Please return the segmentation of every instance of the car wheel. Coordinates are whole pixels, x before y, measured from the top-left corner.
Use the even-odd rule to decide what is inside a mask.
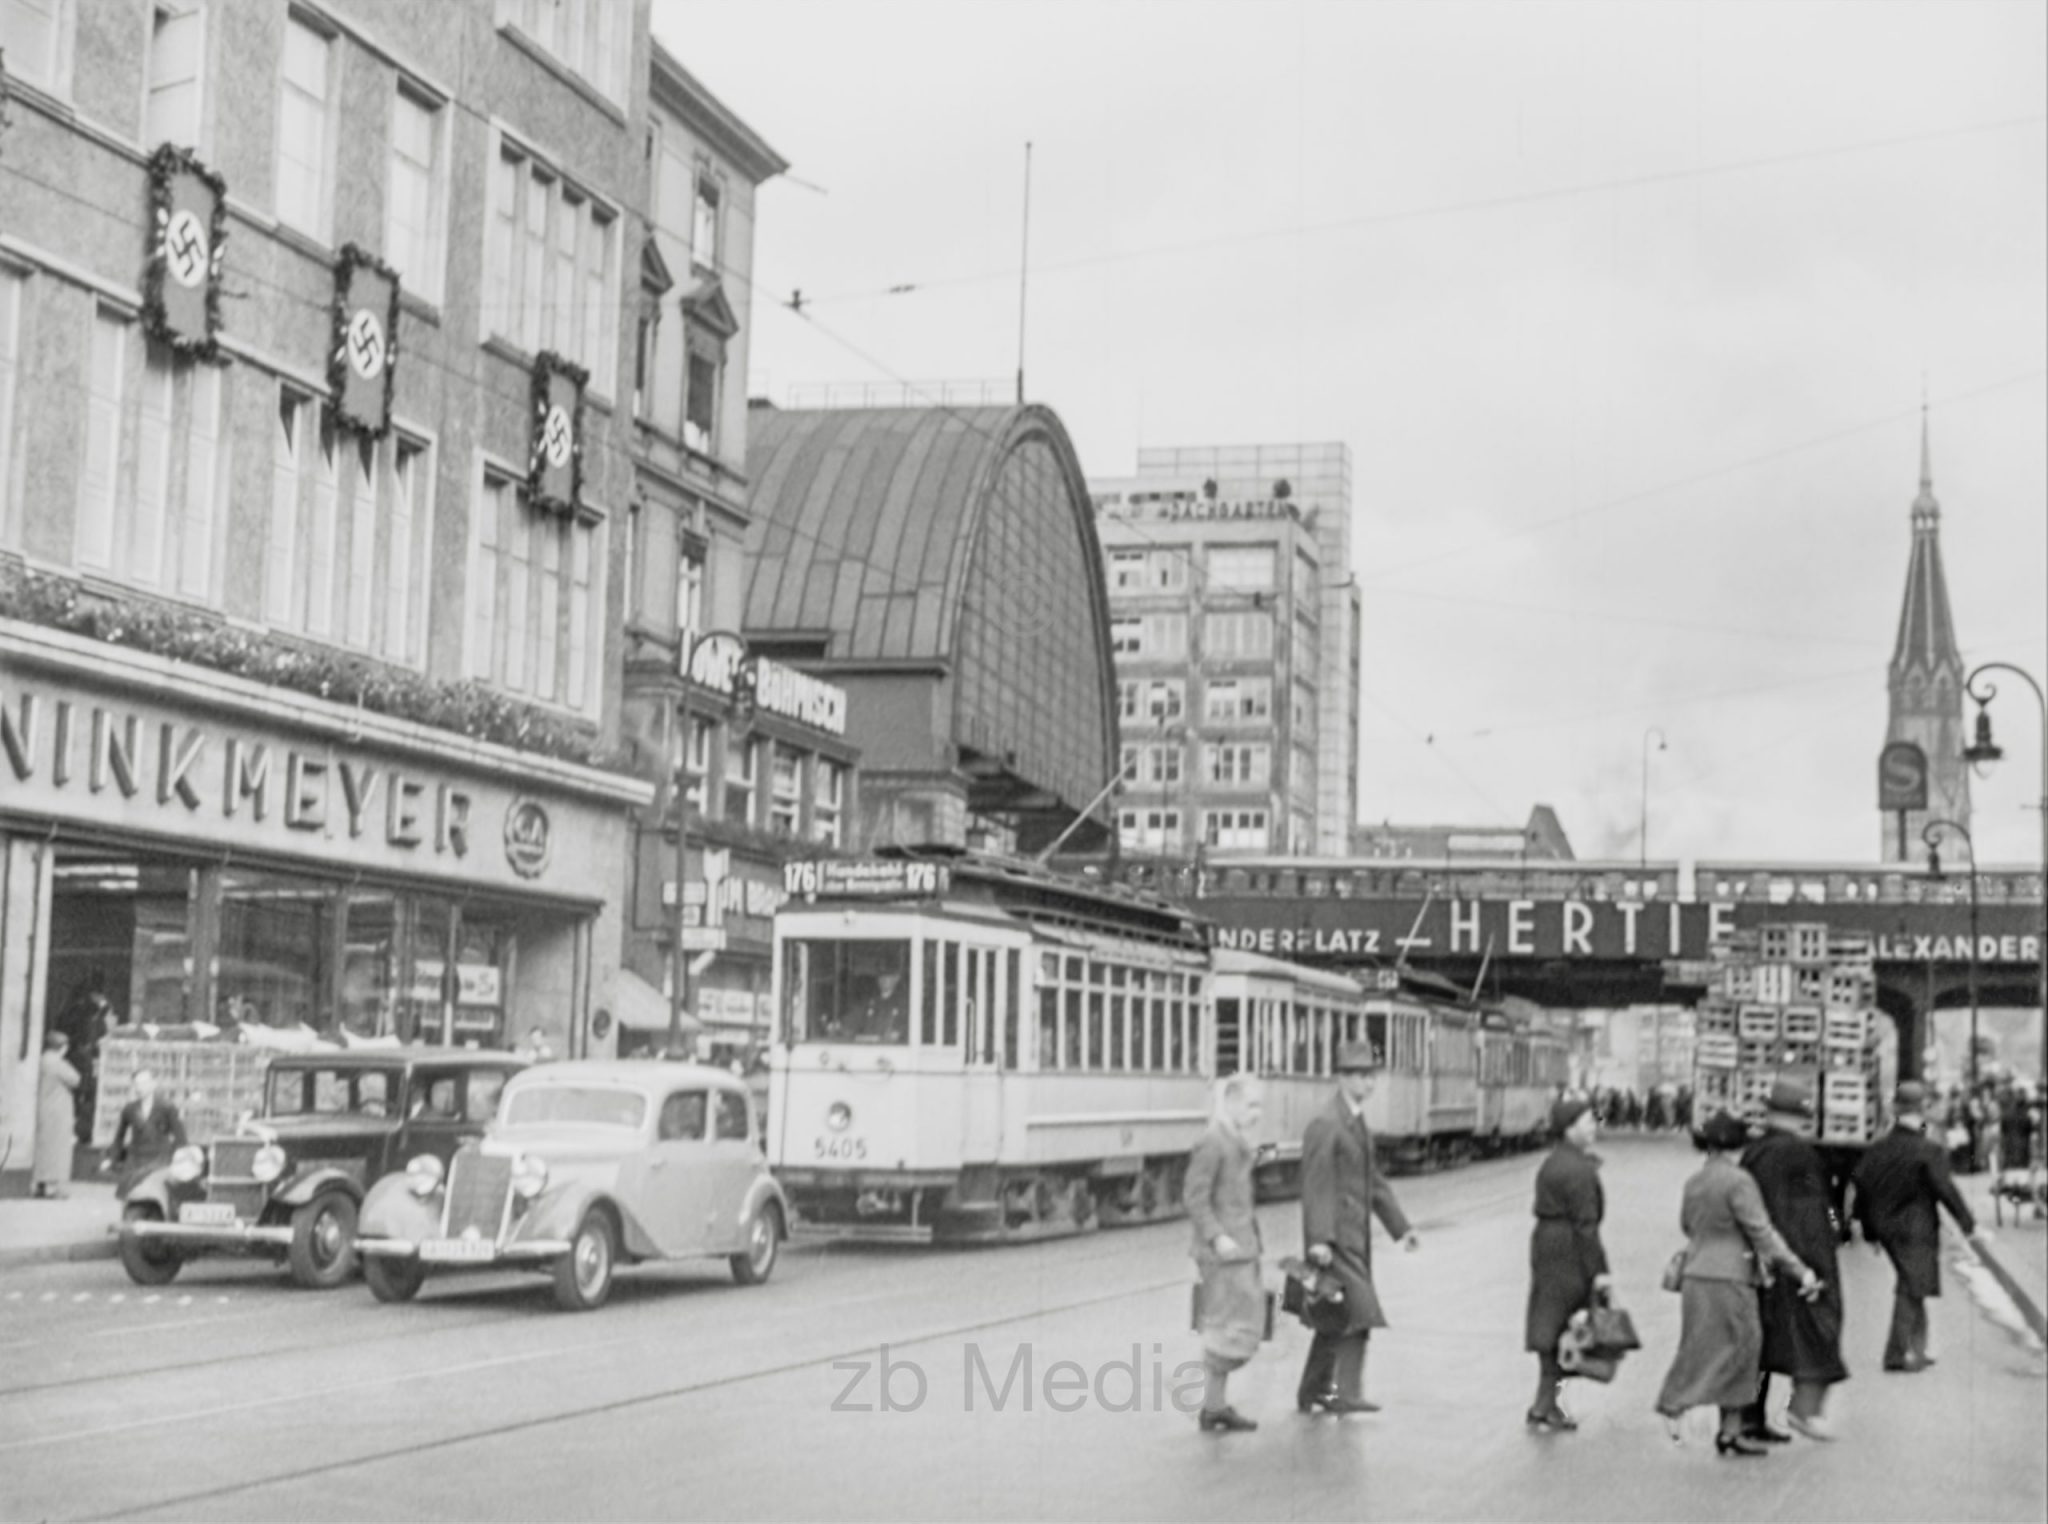
[[[287,1251],[293,1281],[310,1289],[330,1289],[343,1283],[354,1270],[357,1210],[352,1198],[337,1191],[326,1191],[295,1210],[291,1220],[292,1237]]]
[[[747,1224],[746,1249],[729,1257],[734,1280],[743,1285],[758,1285],[768,1280],[779,1255],[779,1245],[784,1235],[781,1211],[772,1203],[764,1203],[753,1215]]]
[[[418,1294],[425,1278],[425,1271],[417,1261],[396,1256],[366,1255],[362,1257],[364,1278],[375,1298],[383,1303],[399,1303],[409,1301]]]
[[[611,1291],[616,1259],[616,1237],[610,1218],[600,1210],[587,1211],[576,1229],[568,1253],[556,1261],[553,1270],[555,1295],[558,1306],[571,1311],[592,1310],[602,1305]]]
[[[175,1278],[185,1260],[175,1248],[125,1233],[119,1237],[119,1254],[124,1268],[133,1282],[146,1286],[164,1285]],[[153,1205],[130,1205],[123,1210],[123,1223],[161,1221],[161,1214]]]

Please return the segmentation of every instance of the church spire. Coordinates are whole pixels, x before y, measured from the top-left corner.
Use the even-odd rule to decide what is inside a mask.
[[[1923,400],[1922,415],[1921,462],[1918,495],[1913,504],[1914,524],[1918,530],[1923,514],[1938,519],[1939,505],[1933,493],[1928,408]]]
[[[1891,666],[1894,676],[1916,667],[1929,672],[1960,663],[1939,543],[1940,508],[1932,484],[1930,434],[1927,410],[1923,402],[1919,491],[1910,509],[1913,537],[1906,589]]]

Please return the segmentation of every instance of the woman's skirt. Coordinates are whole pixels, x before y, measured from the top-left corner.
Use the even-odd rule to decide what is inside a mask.
[[[1658,1412],[1673,1417],[1695,1406],[1742,1407],[1755,1401],[1758,1385],[1762,1334],[1755,1287],[1741,1282],[1688,1277],[1683,1281],[1681,1341],[1657,1402]]]
[[[1265,1330],[1266,1297],[1258,1260],[1209,1261],[1201,1265],[1201,1332],[1205,1356],[1227,1366],[1241,1365],[1255,1354]]]

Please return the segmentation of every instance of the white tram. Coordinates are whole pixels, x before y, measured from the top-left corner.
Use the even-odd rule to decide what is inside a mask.
[[[1568,1044],[1557,1035],[1498,1013],[1487,1013],[1479,1034],[1479,1121],[1475,1140],[1481,1152],[1494,1153],[1535,1147],[1547,1141],[1551,1103],[1565,1090],[1569,1071]]]
[[[791,900],[775,918],[775,995],[778,1025],[770,1055],[769,1158],[805,1227],[885,1237],[1004,1240],[1177,1215],[1186,1155],[1207,1121],[1208,1076],[1213,1070],[1208,951],[1200,923],[1171,903],[998,858],[790,863]]]

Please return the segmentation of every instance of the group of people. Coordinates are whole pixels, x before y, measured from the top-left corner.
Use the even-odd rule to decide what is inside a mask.
[[[1769,1095],[1767,1123],[1760,1133],[1723,1111],[1693,1132],[1705,1162],[1684,1184],[1679,1217],[1683,1243],[1666,1270],[1665,1286],[1681,1295],[1681,1338],[1655,1404],[1675,1441],[1685,1412],[1704,1405],[1718,1410],[1717,1455],[1756,1458],[1793,1436],[1772,1421],[1769,1380],[1779,1375],[1791,1383],[1784,1422],[1811,1440],[1836,1438],[1824,1411],[1828,1389],[1849,1376],[1841,1351],[1844,1306],[1836,1253],[1852,1221],[1889,1256],[1898,1275],[1884,1370],[1908,1374],[1928,1367],[1926,1299],[1940,1294],[1938,1209],[1946,1209],[1967,1236],[1978,1226],[1955,1186],[1945,1149],[1926,1135],[1928,1094],[1914,1081],[1897,1087],[1892,1131],[1868,1148],[1850,1183],[1846,1220],[1838,1216],[1827,1166],[1807,1136],[1814,1098],[1796,1083],[1779,1082]],[[1327,1282],[1342,1318],[1318,1323],[1295,1394],[1300,1412],[1344,1415],[1377,1411],[1363,1393],[1369,1333],[1387,1324],[1372,1282],[1371,1223],[1374,1217],[1408,1250],[1419,1243],[1378,1165],[1365,1111],[1378,1065],[1370,1044],[1350,1043],[1336,1054],[1337,1096],[1307,1127],[1302,1143],[1301,1208],[1305,1258]],[[1257,1077],[1240,1073],[1217,1082],[1213,1120],[1190,1154],[1184,1191],[1196,1264],[1205,1387],[1197,1422],[1205,1433],[1256,1429],[1228,1400],[1228,1377],[1251,1358],[1268,1330],[1254,1183],[1262,1088]],[[1612,1279],[1600,1232],[1606,1205],[1594,1152],[1600,1118],[1590,1097],[1564,1097],[1552,1109],[1553,1150],[1536,1173],[1524,1346],[1538,1361],[1537,1393],[1525,1419],[1531,1431],[1562,1434],[1578,1427],[1561,1402],[1560,1340],[1575,1317],[1609,1295]]]
[[[2008,1075],[1997,1079],[1983,1079],[1973,1086],[1955,1085],[1934,1105],[1933,1118],[1949,1151],[1953,1168],[1960,1173],[2029,1169],[2035,1161],[2035,1140],[2041,1128],[2041,1106],[2031,1083]]]
[[[1651,1089],[1647,1096],[1638,1094],[1634,1089],[1607,1088],[1596,1090],[1589,1099],[1598,1124],[1604,1127],[1660,1131],[1680,1128],[1692,1111],[1692,1093],[1689,1086],[1666,1087],[1660,1086]]]

